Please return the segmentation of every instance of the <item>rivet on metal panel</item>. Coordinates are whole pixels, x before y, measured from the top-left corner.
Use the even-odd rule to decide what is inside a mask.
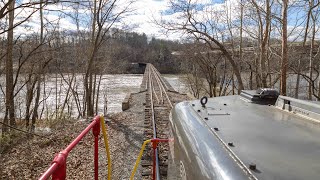
[[[256,164],[250,163],[249,165],[249,169],[252,170],[256,170]]]

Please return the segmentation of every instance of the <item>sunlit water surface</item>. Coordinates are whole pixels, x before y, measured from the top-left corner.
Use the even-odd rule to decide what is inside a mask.
[[[107,107],[107,113],[114,113],[122,111],[122,102],[127,94],[139,91],[143,76],[142,74],[111,74],[102,76],[99,99],[98,113],[105,113],[104,108]],[[41,118],[49,118],[55,115],[57,106],[61,112],[62,105],[65,100],[68,88],[68,84],[63,79],[61,75],[51,74],[46,74],[45,91],[43,91],[44,84],[42,81],[41,88],[42,88],[40,110]],[[172,75],[164,74],[163,76],[173,87],[177,91],[181,93],[190,93],[186,79],[186,75]],[[25,85],[15,98],[15,107],[16,111],[15,113],[17,118],[25,118],[25,109],[26,89]],[[79,114],[78,109],[76,105],[74,97],[70,91],[68,98],[68,102],[64,109],[64,113],[73,117],[77,118]],[[84,95],[83,84],[83,74],[77,74],[74,81],[73,88],[77,91],[81,106],[81,109],[83,106],[83,99]],[[295,81],[295,77],[288,77],[288,92],[289,96],[293,96]],[[300,85],[299,98],[303,99],[306,93],[307,85],[305,81],[302,81]],[[0,93],[0,118],[4,118],[4,96],[1,90]],[[16,91],[22,86],[26,79],[21,75],[17,84]],[[5,90],[5,76],[0,76],[0,84],[4,92]],[[71,77],[71,74],[65,74],[64,76],[65,80],[70,81]],[[248,86],[246,81],[244,81],[244,85]],[[104,102],[106,98],[107,103]]]
[[[138,92],[142,81],[143,75],[131,74],[115,74],[111,75],[103,75],[102,77],[99,96],[98,114],[104,113],[104,108],[107,107],[107,113],[114,113],[122,111],[122,102],[127,94],[134,92]],[[60,75],[48,74],[46,76],[45,87],[45,91],[43,91],[44,84],[42,81],[41,87],[42,89],[40,101],[41,101],[40,106],[41,118],[46,118],[50,117],[55,116],[56,108],[57,106],[60,110],[58,111],[61,112],[62,104],[64,103],[68,89],[68,85],[63,79]],[[25,114],[25,109],[26,89],[24,86],[15,99],[15,104],[16,114],[17,118],[24,118]],[[64,112],[69,115],[73,117],[78,117],[79,113],[76,105],[74,95],[70,92],[68,98],[68,102],[65,107]],[[84,94],[83,81],[83,76],[79,73],[75,78],[76,80],[73,85],[74,90],[78,93],[79,99],[82,107]],[[3,117],[4,115],[4,96],[2,92],[0,95],[0,116]],[[70,82],[71,75],[66,73],[63,78]],[[4,78],[0,82],[3,88],[5,87],[5,83]],[[18,85],[16,89],[20,88],[24,81],[21,81]],[[107,103],[104,101],[107,100]]]

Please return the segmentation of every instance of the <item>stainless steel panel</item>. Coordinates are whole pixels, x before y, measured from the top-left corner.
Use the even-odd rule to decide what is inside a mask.
[[[227,149],[223,145],[206,124],[199,115],[190,105],[187,101],[176,105],[173,111],[170,119],[174,138],[174,150],[176,163],[182,163],[186,173],[187,179],[211,180],[215,179],[219,180],[234,179],[240,180],[245,179],[249,179],[248,176],[238,163],[232,157]]]

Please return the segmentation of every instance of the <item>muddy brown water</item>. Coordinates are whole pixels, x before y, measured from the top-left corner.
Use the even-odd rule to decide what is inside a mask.
[[[104,110],[105,104],[104,100],[107,99],[107,113],[116,113],[122,111],[122,102],[127,94],[139,91],[143,76],[142,74],[108,74],[102,76],[99,99],[99,106],[98,110],[99,114],[105,113]],[[56,107],[61,108],[66,96],[68,85],[59,74],[57,77],[55,74],[47,74],[45,84],[42,81],[42,91],[40,100],[41,102],[40,106],[41,118],[47,118],[54,117]],[[16,118],[24,118],[25,114],[25,105],[26,89],[24,86],[15,99]],[[185,93],[187,90],[186,86],[183,82],[183,76],[177,75],[163,75],[175,89],[180,92]],[[78,116],[78,112],[75,101],[75,99],[71,94],[68,105],[65,106],[64,112],[76,118]],[[77,92],[81,103],[83,103],[83,77],[81,74],[77,74],[75,78],[74,88]],[[4,95],[0,92],[0,117],[4,117]],[[65,74],[64,79],[71,79],[71,74]],[[5,87],[5,81],[0,81],[2,87]],[[18,85],[16,89],[20,88],[20,84],[23,84],[22,80]],[[44,84],[46,88],[43,90]]]

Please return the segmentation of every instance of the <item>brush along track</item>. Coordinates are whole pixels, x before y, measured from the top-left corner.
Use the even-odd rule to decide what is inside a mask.
[[[174,103],[187,99],[186,95],[182,95],[174,91],[170,84],[162,78],[160,74],[151,64],[147,64],[141,89],[146,89],[145,121],[144,123],[145,127],[145,140],[155,138],[168,139],[169,127],[169,115]],[[167,179],[168,161],[169,148],[168,143],[159,143],[158,146],[156,160],[156,168],[158,173],[156,179]],[[146,149],[144,155],[143,155],[141,164],[143,168],[142,173],[143,179],[152,179],[152,169],[153,151],[150,144]]]

